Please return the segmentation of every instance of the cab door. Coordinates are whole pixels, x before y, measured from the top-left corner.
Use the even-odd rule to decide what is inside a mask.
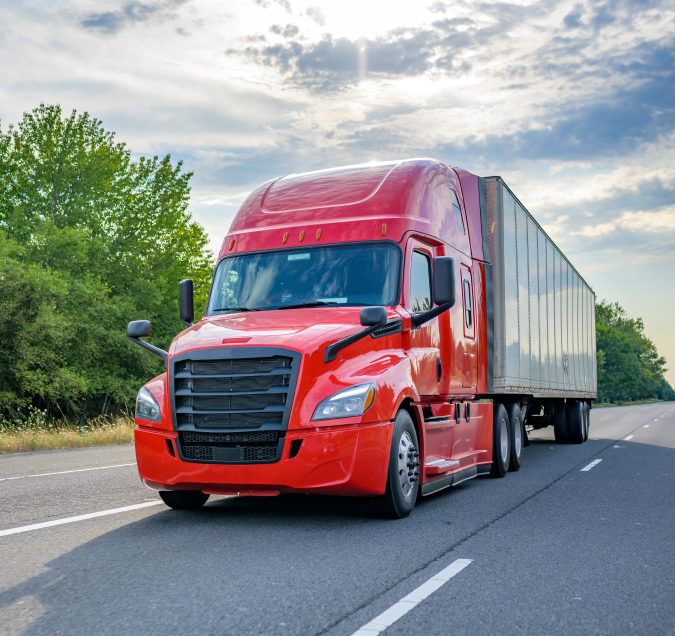
[[[425,404],[424,411],[432,417],[425,416],[424,424],[425,436],[423,467],[434,466],[428,470],[439,470],[452,455],[455,420],[449,416],[452,407],[446,402],[453,371],[450,364],[451,356],[447,354],[451,346],[449,312],[445,312],[416,329],[411,329],[403,339],[413,370],[413,381],[422,400]],[[444,255],[444,247],[433,247],[411,237],[406,247],[406,262],[404,286],[404,307],[413,315],[434,307],[432,288],[433,257]]]
[[[409,350],[413,371],[413,381],[421,397],[438,396],[442,378],[440,318],[436,317],[420,327],[409,331]],[[418,314],[433,307],[432,286],[432,267],[435,248],[411,237],[406,248],[406,278],[404,290],[404,303],[407,310],[412,315]]]

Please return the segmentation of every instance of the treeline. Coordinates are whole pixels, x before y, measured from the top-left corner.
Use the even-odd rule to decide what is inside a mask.
[[[192,173],[182,172],[181,161],[174,165],[169,156],[132,160],[130,151],[86,113],[64,115],[59,106],[41,105],[5,132],[0,128],[0,415],[9,418],[21,417],[29,405],[58,415],[89,417],[131,407],[139,386],[162,371],[161,362],[126,339],[126,324],[135,318],[152,320],[153,342],[165,349],[182,326],[178,319],[177,286],[180,278],[194,277],[197,302],[204,303],[212,270],[212,256],[206,249],[208,237],[187,211]]]
[[[152,342],[166,349],[182,327],[178,319],[177,284],[184,277],[195,280],[196,310],[203,309],[213,267],[213,255],[206,249],[208,237],[187,211],[192,173],[183,173],[181,162],[173,165],[170,156],[133,159],[129,150],[86,113],[65,115],[59,106],[42,105],[0,135],[0,418],[21,418],[29,406],[47,410],[55,416],[89,417],[131,407],[139,386],[162,371],[161,361],[126,340],[126,324],[133,319],[150,319],[153,327]],[[644,336],[642,321],[628,319],[619,305],[598,304],[598,397],[611,399],[672,398],[672,389],[663,378],[665,360],[659,357],[653,344]]]
[[[656,398],[664,400],[674,400],[673,389],[664,376],[666,369],[666,359],[659,355],[654,344],[644,333],[644,325],[641,318],[635,319],[629,318],[623,308],[617,303],[611,304],[603,301],[596,304],[596,336],[598,379],[598,399],[609,401],[632,401]]]

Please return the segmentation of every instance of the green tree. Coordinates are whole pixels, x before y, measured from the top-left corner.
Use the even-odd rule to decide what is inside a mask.
[[[668,399],[672,399],[672,389],[664,378],[666,359],[658,354],[655,344],[644,334],[644,325],[641,318],[635,319],[629,318],[625,310],[617,303],[601,302],[596,304],[596,329],[598,361],[598,397],[602,399],[625,400],[630,399],[645,399],[666,396],[670,388],[670,395]]]
[[[212,256],[206,249],[207,235],[188,213],[190,173],[182,173],[182,163],[172,164],[170,157],[132,160],[130,151],[86,113],[64,116],[59,105],[41,105],[5,133],[0,128],[0,302],[5,320],[0,331],[0,413],[9,414],[30,403],[64,413],[97,413],[131,403],[140,384],[162,371],[162,363],[126,340],[125,330],[128,320],[144,318],[153,321],[152,342],[166,349],[182,326],[178,320],[177,283],[185,276],[195,279],[197,311],[204,307],[212,270]]]

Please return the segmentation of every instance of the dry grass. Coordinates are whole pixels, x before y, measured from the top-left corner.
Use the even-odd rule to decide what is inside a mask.
[[[100,418],[83,423],[77,423],[61,420],[49,420],[42,411],[31,411],[26,420],[0,420],[0,453],[28,451],[133,443],[134,422],[133,418],[121,416]]]

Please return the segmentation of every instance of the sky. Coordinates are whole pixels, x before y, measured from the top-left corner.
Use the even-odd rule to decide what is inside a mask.
[[[670,363],[666,377],[675,387],[675,342],[671,320],[675,309],[675,4],[670,0],[544,0],[539,2],[327,0],[132,0],[80,1],[0,0],[0,124],[3,130],[41,102],[61,104],[65,111],[88,111],[132,150],[134,157],[169,154],[193,173],[190,211],[211,237],[211,248],[216,253],[240,204],[255,185],[281,175],[376,160],[430,157],[483,176],[501,175],[595,291],[598,299],[619,302],[632,317],[643,317],[646,332]]]

